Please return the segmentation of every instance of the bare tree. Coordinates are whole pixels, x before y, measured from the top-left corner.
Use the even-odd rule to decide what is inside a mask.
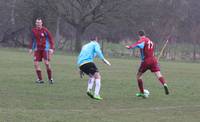
[[[120,5],[125,1],[121,0],[77,0],[58,0],[60,1],[54,0],[46,0],[48,1],[48,5],[52,8],[68,23],[74,27],[76,31],[75,48],[76,51],[80,51],[81,45],[81,37],[85,31],[90,25],[95,23],[100,24],[104,24],[107,15],[112,16],[114,12],[115,12],[120,9]]]

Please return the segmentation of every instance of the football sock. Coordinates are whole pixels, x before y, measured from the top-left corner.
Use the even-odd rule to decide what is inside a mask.
[[[141,93],[144,93],[143,83],[142,79],[139,79],[137,80],[139,89]]]
[[[47,70],[48,79],[51,80],[52,78],[52,71],[49,67]]]
[[[99,94],[99,93],[101,86],[101,79],[96,79],[95,82],[95,86],[96,84],[95,89],[95,96],[98,96]]]
[[[96,80],[92,77],[90,77],[88,81],[88,86],[87,91],[89,91],[93,88],[94,80]]]
[[[164,85],[166,82],[164,78],[162,77],[160,77],[159,80],[162,85]]]
[[[36,70],[36,73],[39,80],[42,80],[42,75],[41,70]]]

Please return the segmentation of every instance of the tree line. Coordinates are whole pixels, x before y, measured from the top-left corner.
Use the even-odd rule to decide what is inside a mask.
[[[34,25],[36,17],[40,17],[44,20],[44,25],[48,27],[55,37],[57,47],[62,39],[64,43],[70,39],[74,45],[71,50],[76,52],[80,51],[82,42],[83,40],[87,40],[91,36],[97,36],[101,39],[109,42],[118,43],[125,40],[133,40],[137,39],[136,32],[141,29],[145,30],[152,40],[159,46],[163,44],[165,40],[169,40],[169,44],[176,49],[179,44],[187,45],[182,48],[190,48],[189,50],[192,54],[192,59],[195,60],[198,58],[200,41],[199,42],[200,28],[200,3],[196,0],[0,0],[0,44],[10,46],[21,46],[25,47],[28,45],[30,34],[30,30]],[[166,56],[169,52],[173,52],[168,45]],[[192,46],[187,47],[188,44]]]

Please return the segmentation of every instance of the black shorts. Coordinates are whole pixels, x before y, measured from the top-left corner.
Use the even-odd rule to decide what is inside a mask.
[[[98,73],[98,68],[96,66],[93,62],[89,62],[91,63],[87,63],[79,67],[81,71],[82,71],[86,74],[90,76],[92,75],[93,76],[97,71]]]

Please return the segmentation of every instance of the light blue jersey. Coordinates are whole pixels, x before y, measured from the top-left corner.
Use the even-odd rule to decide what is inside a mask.
[[[98,42],[94,41],[90,41],[92,42],[88,43],[83,46],[81,51],[78,57],[77,64],[79,66],[80,66],[86,63],[93,62],[94,59],[96,55],[101,59],[103,60],[104,58],[104,54],[103,56],[102,52],[100,48],[100,44],[99,46]]]

